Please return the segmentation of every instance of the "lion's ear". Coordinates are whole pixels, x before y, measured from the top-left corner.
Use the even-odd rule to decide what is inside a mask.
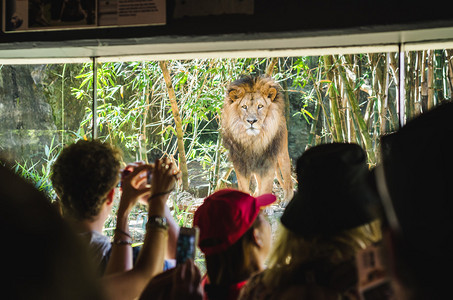
[[[235,101],[244,97],[245,91],[243,88],[234,88],[229,91],[229,96],[231,100]]]
[[[269,87],[268,94],[268,98],[272,101],[276,98],[277,94],[277,89],[271,87],[270,89]]]

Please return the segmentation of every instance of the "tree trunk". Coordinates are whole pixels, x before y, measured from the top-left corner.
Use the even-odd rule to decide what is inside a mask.
[[[183,138],[182,121],[181,119],[174,89],[172,85],[170,73],[169,73],[166,61],[160,61],[159,65],[162,71],[164,79],[166,84],[170,102],[173,116],[175,123],[176,130],[177,136],[177,141],[179,156],[179,166],[182,173],[183,190],[188,190],[189,187],[187,162],[186,158]]]

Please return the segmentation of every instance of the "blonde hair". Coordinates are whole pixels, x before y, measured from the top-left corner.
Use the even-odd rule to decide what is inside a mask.
[[[263,279],[264,283],[270,286],[279,286],[284,283],[284,276],[289,271],[295,269],[305,263],[317,260],[321,260],[329,262],[333,264],[337,264],[354,258],[358,250],[363,249],[381,240],[382,236],[379,220],[376,220],[372,222],[361,226],[343,231],[335,235],[327,236],[317,236],[310,238],[305,238],[291,231],[280,225],[279,234],[270,255],[268,263],[268,271],[263,274]]]

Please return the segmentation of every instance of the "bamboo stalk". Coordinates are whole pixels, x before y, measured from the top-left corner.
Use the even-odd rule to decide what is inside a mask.
[[[339,70],[340,76],[345,87],[349,104],[350,104],[352,112],[356,122],[357,122],[357,126],[361,136],[364,143],[364,147],[368,154],[368,159],[370,164],[373,165],[375,164],[375,158],[374,151],[371,138],[366,124],[364,119],[361,113],[359,105],[357,100],[346,76],[344,68],[340,63],[337,69]]]
[[[290,101],[289,97],[287,81],[286,80],[282,82],[285,104],[285,116],[287,128],[289,128],[291,124],[290,123]]]
[[[398,129],[399,125],[399,121],[397,109],[397,103],[395,102],[388,102],[388,109],[390,117],[390,126],[389,130],[394,130]],[[399,90],[399,83],[398,68],[398,64],[397,57],[400,55],[396,52],[391,54],[390,57],[390,68],[393,80],[394,83],[397,91]]]
[[[414,79],[414,88],[413,86],[414,92],[414,111],[415,117],[419,115],[421,111],[420,86],[420,75],[421,55],[421,51],[418,51],[416,54],[415,72]]]
[[[433,61],[434,65],[434,77],[433,90],[435,97],[437,105],[438,104],[442,103],[444,101],[443,86],[443,50],[435,50],[434,53]]]
[[[63,67],[61,78],[62,78],[61,91],[61,125],[62,131],[61,142],[62,146],[66,145],[64,143],[65,132],[64,127],[65,122],[64,113],[64,94],[65,76],[66,64],[64,64]]]
[[[223,188],[227,187],[226,186],[225,182],[227,182],[230,175],[233,170],[233,166],[230,166],[227,170],[225,174],[222,178],[218,179],[220,180],[218,181],[215,189],[217,190]]]
[[[338,104],[336,100],[336,93],[333,88],[334,80],[334,76],[332,73],[332,60],[333,62],[332,56],[328,55],[323,56],[325,66],[326,76],[330,83],[328,91],[330,107],[332,115],[333,125],[335,133],[335,142],[343,142],[344,140],[343,134],[341,129],[341,125],[339,113]]]
[[[321,103],[320,105],[317,101],[315,105],[315,110],[313,115],[313,119],[312,121],[310,130],[306,147],[307,150],[310,147],[314,146],[314,142],[317,140],[315,139],[316,133],[316,129],[320,113],[321,107]],[[319,101],[322,101],[320,98]]]
[[[406,82],[405,86],[406,90],[406,120],[411,120],[414,116],[414,110],[415,110],[413,89],[414,81],[414,77],[413,77],[415,66],[415,52],[411,51],[407,57],[407,70],[406,74],[408,74],[408,76],[406,76]]]
[[[376,99],[380,99],[379,87],[380,77],[382,75],[378,66],[379,59],[378,58],[378,54],[372,53],[367,55],[368,57],[369,63],[371,70],[372,78],[371,83],[372,81],[372,86],[370,90],[370,97],[368,102],[364,119],[367,126],[370,126],[371,118],[374,108],[374,103]]]
[[[381,135],[386,132],[386,119],[385,117],[387,113],[388,96],[389,80],[389,75],[390,57],[390,53],[386,53],[385,66],[385,76],[383,76],[384,80],[381,85],[382,86],[383,94],[384,92],[383,97],[381,97],[379,117],[380,130],[379,134]]]
[[[220,151],[221,147],[221,138],[220,131],[217,138],[216,148],[215,159],[215,163],[213,173],[213,182],[212,187],[216,188],[218,186],[220,179],[220,159],[221,155]],[[211,191],[211,185],[209,186],[210,190],[209,192],[211,193],[214,191]]]
[[[434,107],[434,89],[433,85],[434,77],[433,54],[433,50],[428,50],[427,66],[428,70],[427,82],[428,92],[428,104],[427,109],[430,110]]]
[[[143,142],[140,141],[140,149],[139,147],[140,155],[140,159],[145,161],[145,163],[148,163],[147,150],[145,144],[147,140],[147,118],[149,107],[149,100],[150,92],[149,81],[148,81],[143,91],[145,99],[145,109],[143,109],[143,113],[142,118],[143,122],[142,123],[142,133],[140,138]]]
[[[278,62],[278,58],[274,57],[269,63],[266,69],[266,75],[268,76],[272,76],[274,69],[275,66]]]
[[[453,56],[453,51],[451,50],[446,50],[447,52],[448,70],[448,79],[450,91],[450,100],[453,96],[452,97],[453,92],[453,81],[452,83],[453,77],[453,66],[452,62]]]
[[[424,111],[425,113],[428,109],[428,89],[427,74],[426,67],[427,55],[427,51],[425,50],[426,51],[422,51],[421,63],[420,70],[421,68],[420,81],[421,81],[420,86],[421,84],[420,93],[420,100],[423,113]]]
[[[189,187],[187,162],[185,153],[183,137],[182,122],[180,115],[179,109],[177,104],[176,95],[171,81],[171,77],[168,69],[166,61],[159,61],[159,65],[162,71],[165,83],[166,84],[172,111],[173,116],[175,123],[176,130],[177,136],[177,143],[179,155],[179,166],[182,173],[183,190],[188,190]]]
[[[334,78],[334,84],[337,88],[336,93],[336,102],[338,103],[339,107],[339,112],[341,125],[344,141],[350,141],[350,132],[349,128],[350,122],[348,105],[347,100],[343,95],[343,89],[339,75],[337,71]],[[340,93],[337,92],[340,91]]]
[[[312,77],[314,88],[316,92],[317,97],[317,101],[315,103],[315,109],[313,115],[313,119],[307,141],[307,144],[305,149],[307,149],[314,145],[314,144],[316,140],[315,135],[316,137],[316,129],[322,105],[323,98],[320,86],[319,85],[319,81],[320,83],[322,77],[322,73],[321,68],[317,67],[317,72],[316,79]],[[319,58],[318,60],[318,64],[320,62]]]

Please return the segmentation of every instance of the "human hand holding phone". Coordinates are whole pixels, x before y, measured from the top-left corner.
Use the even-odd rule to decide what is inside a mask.
[[[151,192],[150,187],[147,183],[147,174],[153,171],[154,165],[152,164],[146,164],[143,162],[135,162],[130,164],[129,164],[122,170],[121,175],[121,184],[122,194],[121,198],[120,207],[123,204],[132,208],[138,201],[143,204],[147,204],[147,200]]]
[[[199,231],[197,227],[181,227],[179,233],[177,241],[176,252],[176,264],[179,265],[185,263],[189,259],[193,261],[195,260],[196,248],[198,240]]]
[[[174,190],[176,186],[176,182],[180,179],[181,173],[176,164],[172,162],[169,158],[166,157],[161,159],[157,159],[155,163],[151,178],[151,194],[148,200],[149,204],[149,211],[156,215],[164,216],[165,210],[166,202],[170,193]]]

